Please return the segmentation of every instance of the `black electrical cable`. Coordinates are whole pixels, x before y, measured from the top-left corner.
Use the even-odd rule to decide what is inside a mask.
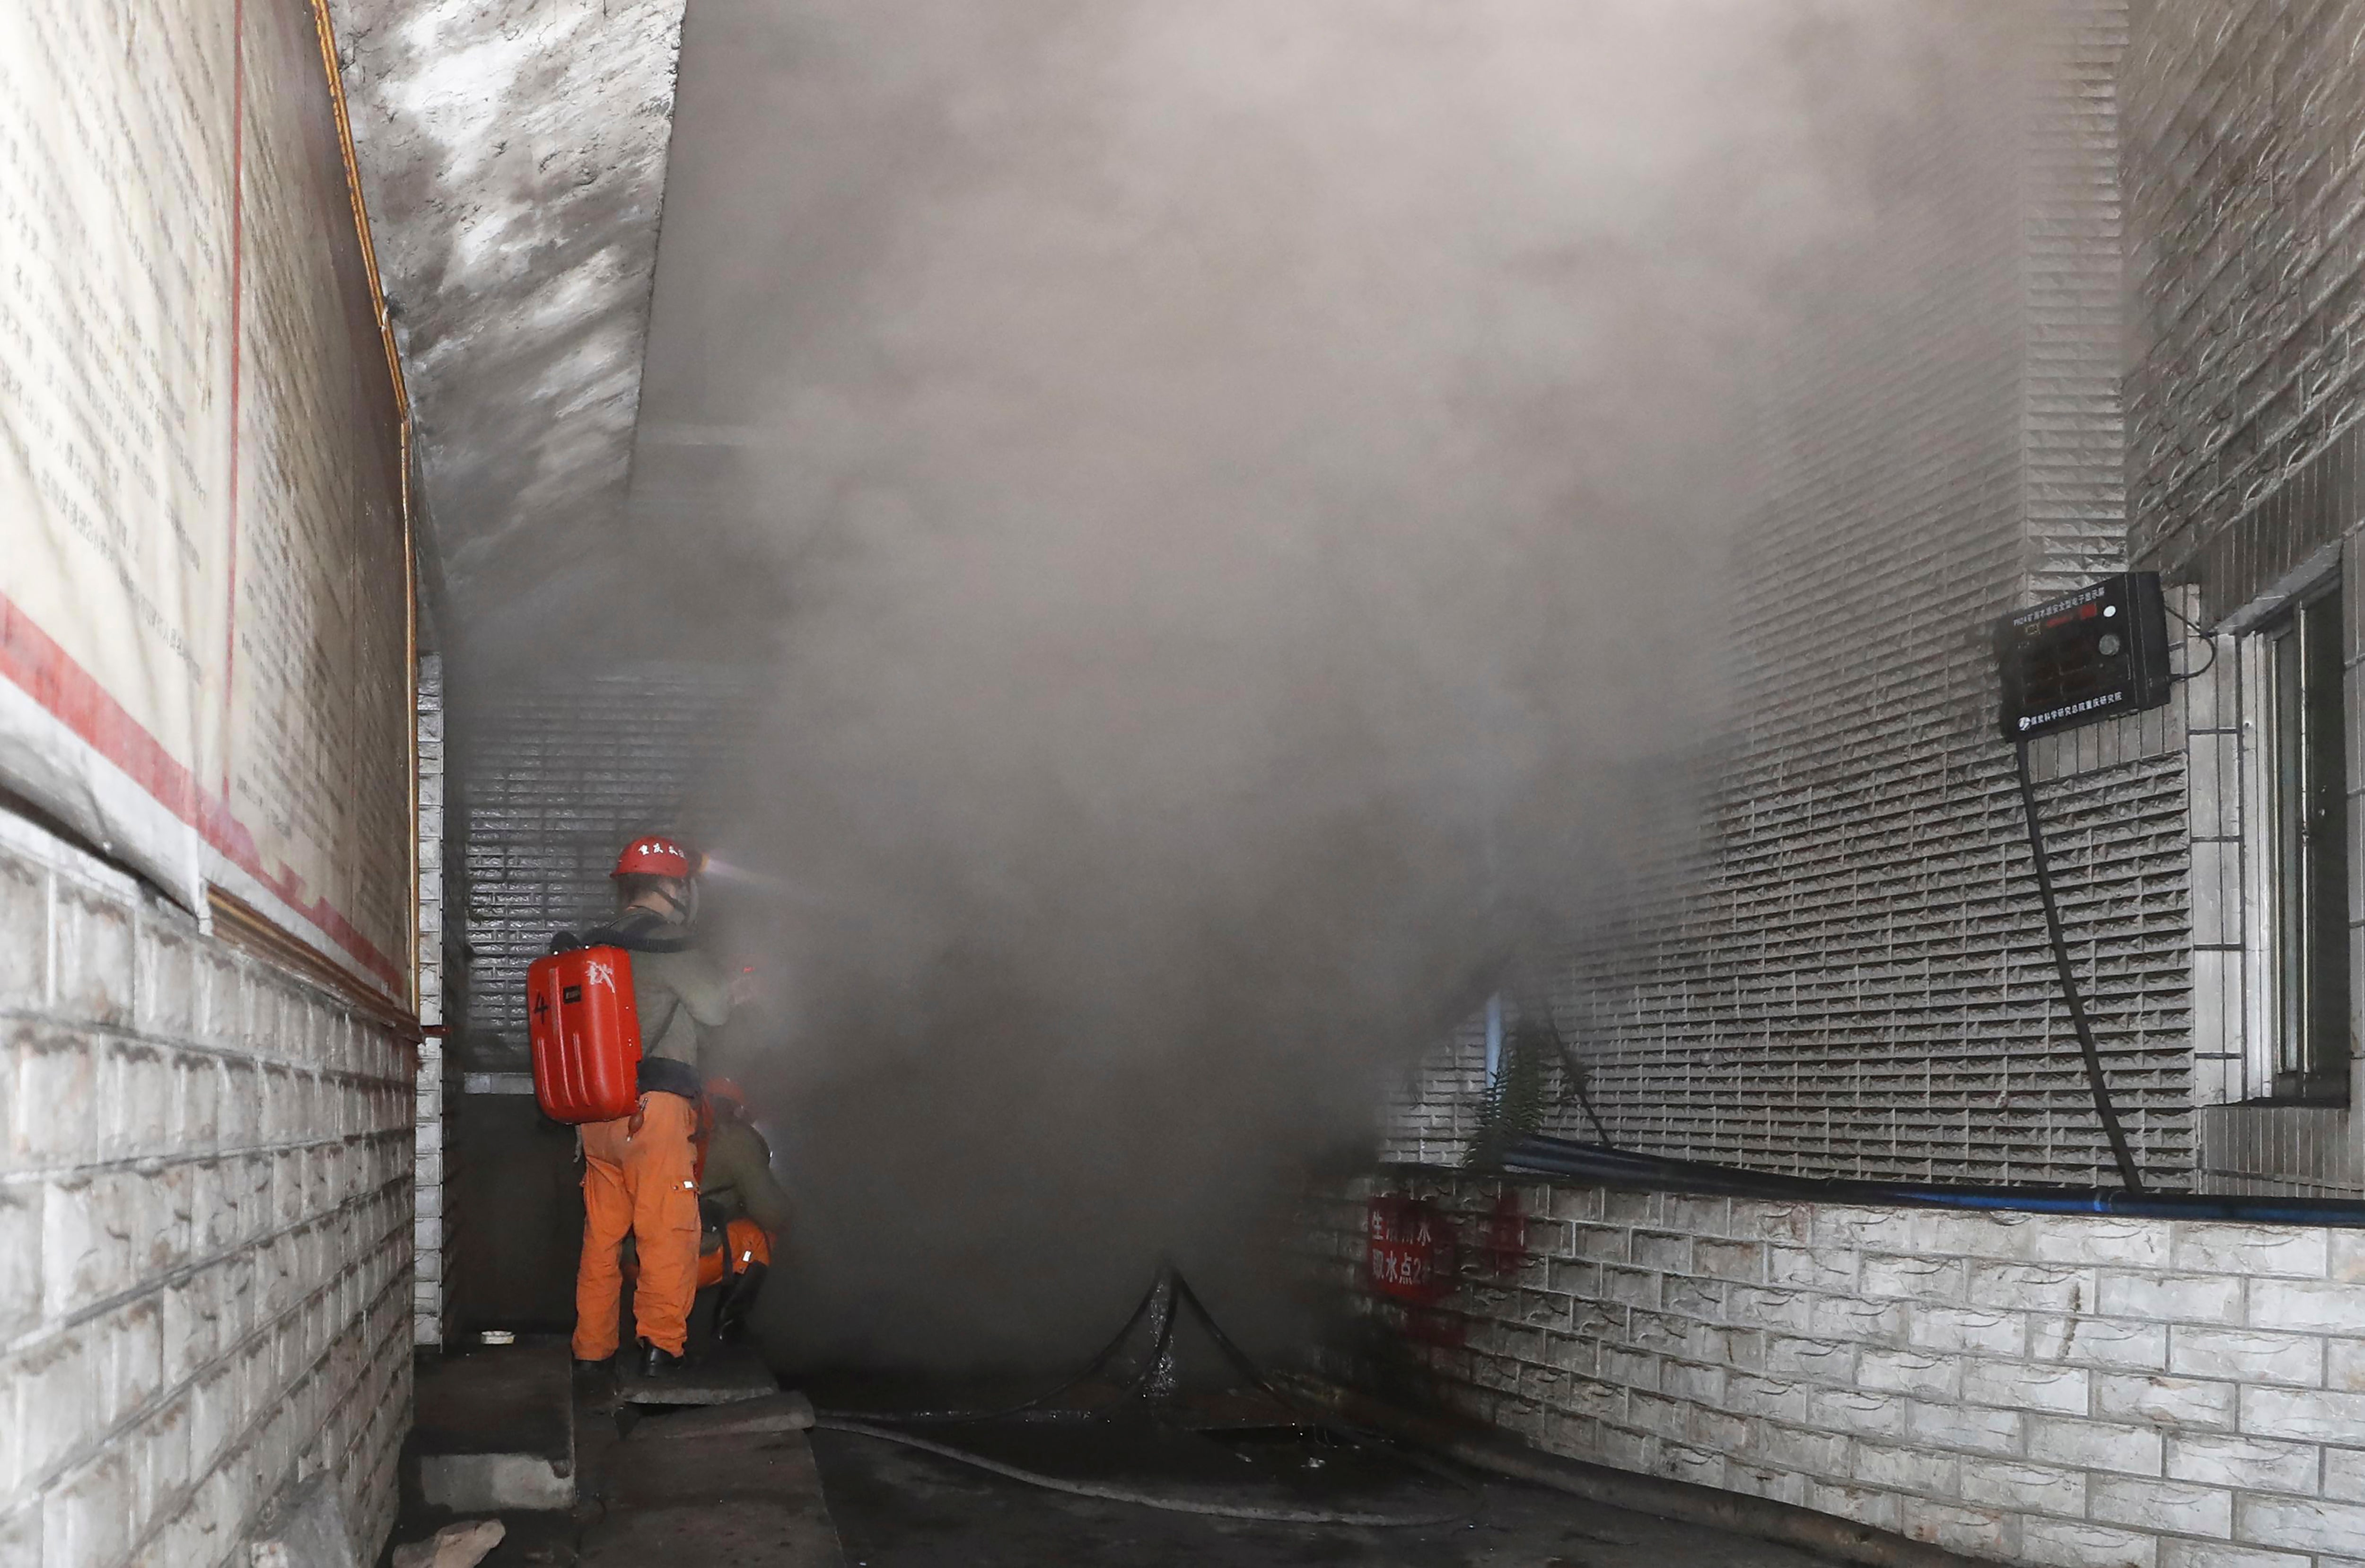
[[[2102,1059],[2076,980],[2064,933],[2051,876],[2030,765],[2028,742],[2022,738],[2015,746],[2017,774],[2035,874],[2057,969],[2077,1034],[2095,1108],[2105,1132],[2124,1186],[2131,1194],[2144,1193],[2139,1170],[2110,1096]]]
[[[2181,682],[2191,680],[2212,669],[2218,655],[2218,646],[2215,638],[2204,638],[2195,624],[2163,600],[2162,607],[2166,613],[2183,626],[2191,637],[2206,642],[2209,651],[2209,659],[2197,669],[2171,675],[2171,681]]]
[[[1607,1148],[1615,1147],[1591,1100],[1586,1084],[1586,1075],[1562,1033],[1555,1019],[1548,1009],[1541,1014],[1562,1063],[1564,1075],[1576,1099],[1593,1126],[1601,1147]]]

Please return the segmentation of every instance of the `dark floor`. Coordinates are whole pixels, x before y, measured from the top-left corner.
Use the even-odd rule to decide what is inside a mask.
[[[572,1511],[508,1511],[499,1515],[509,1533],[484,1561],[488,1568],[843,1568],[844,1562],[805,1433],[778,1430],[718,1438],[697,1430],[703,1411],[618,1408],[612,1396],[578,1388],[573,1414],[577,1502]],[[442,1431],[406,1445],[401,1512],[379,1568],[389,1568],[395,1545],[427,1540],[456,1516],[423,1503],[414,1458],[423,1445],[452,1449],[454,1428],[479,1413],[463,1412]],[[488,1421],[499,1444],[514,1438],[507,1421]]]
[[[1148,1443],[1016,1430],[931,1431],[1030,1468],[1186,1495],[1351,1504],[1355,1512],[1470,1512],[1457,1524],[1398,1529],[1248,1523],[1059,1495],[868,1437],[817,1431],[809,1449],[847,1562],[871,1568],[1030,1568],[1048,1563],[1109,1562],[1150,1568],[1167,1564],[1534,1565],[1538,1568],[1817,1568],[1818,1559],[1790,1549],[1606,1507],[1539,1487],[1488,1480],[1474,1496],[1406,1467],[1328,1452],[1318,1474],[1275,1452],[1232,1453],[1203,1441]],[[577,1411],[582,1503],[575,1517],[518,1515],[487,1568],[603,1563],[674,1568],[736,1561],[779,1562],[779,1533],[794,1526],[771,1492],[799,1493],[812,1471],[801,1443],[702,1442],[693,1453],[664,1453],[637,1440],[616,1445],[613,1417]],[[500,1231],[461,1229],[462,1327],[566,1328],[580,1217],[571,1132],[539,1118],[531,1100],[470,1096],[454,1131],[461,1212],[508,1214]],[[962,1385],[867,1372],[809,1378],[816,1405],[845,1409],[992,1408],[1046,1386],[1041,1373]],[[395,1540],[418,1540],[448,1520],[413,1500]],[[706,1557],[659,1545],[667,1530],[697,1535]]]
[[[1221,1440],[1146,1425],[925,1427],[921,1435],[1070,1479],[1146,1489],[1162,1495],[1373,1513],[1457,1516],[1452,1522],[1407,1528],[1280,1524],[1224,1519],[1051,1492],[930,1454],[840,1430],[775,1437],[664,1441],[666,1416],[645,1417],[623,1439],[612,1412],[578,1404],[577,1439],[583,1501],[573,1514],[504,1515],[511,1532],[486,1568],[723,1568],[758,1563],[827,1568],[842,1559],[851,1568],[1032,1568],[1067,1562],[1296,1568],[1351,1563],[1414,1568],[1827,1568],[1821,1560],[1788,1548],[1605,1506],[1547,1489],[1439,1468],[1330,1434],[1309,1441],[1260,1435]],[[420,1540],[451,1517],[420,1506],[413,1491],[394,1540]],[[880,1382],[902,1405],[918,1385]],[[828,1393],[846,1404],[856,1391],[840,1379]],[[935,1405],[976,1406],[949,1390]]]
[[[813,1448],[849,1568],[1036,1568],[1053,1562],[1112,1562],[1138,1568],[1211,1563],[1250,1568],[1300,1568],[1351,1563],[1386,1568],[1455,1568],[1478,1564],[1542,1568],[1824,1568],[1823,1561],[1784,1547],[1595,1505],[1555,1492],[1514,1483],[1478,1482],[1471,1518],[1460,1523],[1408,1529],[1261,1524],[1198,1517],[1050,1493],[933,1456],[850,1434],[813,1433]]]

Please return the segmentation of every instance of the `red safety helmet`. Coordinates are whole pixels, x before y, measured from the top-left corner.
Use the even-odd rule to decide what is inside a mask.
[[[675,840],[660,836],[645,836],[634,840],[620,856],[611,878],[620,878],[630,875],[648,875],[688,881],[697,874],[699,860]]]

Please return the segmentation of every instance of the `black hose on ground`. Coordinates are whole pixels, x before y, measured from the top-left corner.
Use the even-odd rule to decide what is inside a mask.
[[[1454,1523],[1474,1511],[1467,1507],[1421,1514],[1397,1514],[1216,1502],[1053,1476],[1001,1462],[910,1432],[853,1420],[838,1415],[821,1415],[815,1422],[817,1429],[848,1433],[908,1447],[1041,1488],[1088,1498],[1129,1503],[1160,1510],[1258,1522],[1382,1528],[1415,1528]]]
[[[2139,1194],[2145,1192],[2140,1173],[2111,1098],[2099,1050],[2076,980],[2053,886],[2030,765],[2029,744],[2023,737],[2015,745],[2017,774],[2034,868],[2057,973],[2076,1030],[2093,1101],[2127,1193]]]
[[[1394,1458],[1471,1494],[1471,1506],[1443,1512],[1416,1515],[1209,1502],[1047,1475],[901,1429],[913,1425],[979,1425],[1008,1419],[1042,1418],[1069,1414],[1090,1419],[1098,1412],[1052,1412],[1048,1404],[1106,1368],[1146,1316],[1156,1316],[1150,1350],[1126,1388],[1137,1399],[1147,1398],[1184,1312],[1191,1313],[1239,1375],[1296,1421],[1314,1416],[1275,1384],[1218,1324],[1176,1266],[1163,1264],[1149,1289],[1115,1335],[1086,1365],[1057,1386],[1013,1406],[989,1412],[926,1411],[899,1413],[817,1410],[815,1427],[897,1443],[1037,1486],[1076,1495],[1132,1503],[1163,1510],[1262,1522],[1407,1528],[1450,1523],[1466,1518],[1484,1501],[1482,1487],[1426,1456],[1406,1454],[1373,1434],[1326,1421],[1362,1447],[1386,1447]]]

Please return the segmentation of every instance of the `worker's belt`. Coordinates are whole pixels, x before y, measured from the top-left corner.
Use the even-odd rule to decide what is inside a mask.
[[[696,1101],[702,1093],[702,1083],[698,1072],[691,1065],[673,1058],[644,1057],[638,1064],[638,1089],[641,1093],[664,1092]]]

